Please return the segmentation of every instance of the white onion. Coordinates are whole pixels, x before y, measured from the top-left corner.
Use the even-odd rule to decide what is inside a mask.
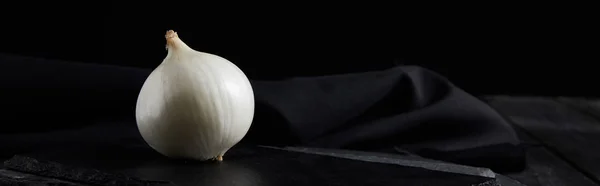
[[[158,152],[169,157],[202,160],[216,159],[221,161],[224,154],[244,137],[250,128],[254,115],[254,96],[252,87],[246,75],[235,65],[226,59],[212,54],[196,51],[185,44],[178,36],[176,32],[169,30],[166,35],[168,54],[164,60],[147,78],[139,94],[136,107],[136,118],[139,132],[148,145]]]

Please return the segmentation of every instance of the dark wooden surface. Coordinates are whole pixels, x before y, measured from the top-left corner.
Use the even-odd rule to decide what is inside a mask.
[[[503,174],[528,186],[600,186],[600,101],[592,99],[560,97],[527,97],[505,96],[487,96],[482,98],[512,123],[520,138],[527,150],[527,168],[523,172]],[[30,175],[26,176],[4,173],[9,176],[0,177],[0,186],[3,181],[18,180],[48,181],[43,178]],[[55,179],[50,181],[59,183]]]
[[[600,101],[582,98],[548,97],[489,96],[482,98],[512,122],[521,139],[527,145],[528,167],[524,172],[509,174],[508,176],[530,186],[593,186],[600,185]]]

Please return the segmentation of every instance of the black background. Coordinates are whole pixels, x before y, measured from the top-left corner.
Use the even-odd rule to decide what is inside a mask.
[[[575,6],[538,4],[431,4],[417,8],[404,5],[381,5],[377,7],[361,4],[337,3],[333,5],[315,4],[243,4],[216,5],[201,1],[186,2],[123,2],[109,1],[53,2],[19,1],[0,5],[1,29],[0,52],[77,62],[138,67],[151,69],[157,66],[166,55],[164,34],[169,29],[175,29],[186,43],[197,50],[220,55],[237,64],[252,79],[280,79],[298,76],[311,76],[379,70],[403,64],[422,66],[442,74],[468,92],[476,95],[493,94],[596,96],[600,91],[596,89],[597,35],[595,16],[582,5]],[[277,130],[284,134],[277,142],[308,141],[328,147],[344,146],[345,141],[355,142],[355,148],[378,148],[385,141],[416,142],[423,140],[425,145],[438,138],[441,145],[450,142],[457,147],[454,155],[431,151],[424,154],[473,163],[492,164],[514,168],[523,158],[521,151],[513,146],[485,146],[466,153],[460,149],[487,141],[491,144],[515,141],[511,132],[497,114],[484,103],[467,95],[454,92],[432,107],[415,112],[398,113],[397,108],[423,108],[431,97],[421,95],[445,93],[430,87],[445,87],[432,84],[416,89],[406,82],[399,90],[414,93],[412,97],[394,92],[380,99],[371,93],[368,100],[365,96],[337,100],[333,97],[308,103],[306,111],[286,110],[257,106],[257,118],[252,132],[259,140],[273,142],[269,131]],[[87,146],[90,141],[109,143],[108,137],[137,135],[137,131],[111,130],[110,126],[133,127],[133,100],[138,92],[131,87],[141,84],[140,71],[135,74],[116,73],[115,68],[74,68],[63,68],[57,63],[45,67],[50,69],[26,71],[21,68],[25,64],[37,64],[23,60],[21,64],[12,64],[0,75],[14,80],[5,91],[0,90],[3,106],[12,111],[0,119],[0,123],[16,123],[0,132],[39,131],[69,126],[91,125],[109,127],[105,130],[92,130],[95,135],[79,134],[62,138],[49,135],[48,140],[17,136],[25,145],[7,136],[8,141],[18,142],[3,144],[9,155],[41,140],[62,145],[73,139]],[[319,117],[331,107],[318,106],[336,102],[347,103],[351,100],[377,101],[368,111],[355,117],[344,111],[364,108],[332,109],[328,117]],[[284,100],[276,103],[295,107],[301,103],[288,98],[309,96],[291,96],[281,93],[279,98],[265,93],[278,93],[282,88],[262,88],[263,104],[267,99]],[[296,122],[275,113],[305,114]],[[96,79],[98,72],[114,72],[101,81]],[[43,74],[53,72],[66,73],[56,78]],[[354,126],[370,126],[357,134]],[[367,82],[391,84],[381,80],[371,81],[365,78]],[[366,93],[379,90],[367,86]],[[310,135],[295,139],[303,131]],[[290,86],[300,89],[295,94],[307,89],[300,86]],[[385,104],[397,102],[405,104],[392,106]],[[334,142],[337,136],[341,143]]]
[[[444,75],[464,89],[473,94],[505,94],[594,96],[599,95],[594,83],[598,77],[595,66],[598,60],[596,53],[597,43],[594,14],[582,5],[577,6],[538,4],[529,5],[519,4],[435,4],[417,7],[402,5],[382,5],[377,7],[363,4],[350,5],[346,4],[325,5],[321,4],[243,4],[216,5],[205,2],[182,3],[178,2],[111,2],[107,1],[89,2],[34,2],[20,1],[2,7],[1,52],[82,62],[152,68],[159,64],[166,54],[164,36],[166,30],[175,29],[183,40],[195,49],[223,56],[237,64],[253,79],[279,79],[288,77],[356,72],[387,68],[400,64],[414,64],[424,66]]]

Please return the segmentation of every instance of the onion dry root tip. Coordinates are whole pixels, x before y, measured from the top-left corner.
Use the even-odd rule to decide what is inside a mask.
[[[216,157],[215,160],[219,161],[219,162],[223,161],[223,157],[224,156],[220,155]]]
[[[165,38],[168,39],[178,37],[177,31],[176,33],[174,30],[168,30],[166,33]]]

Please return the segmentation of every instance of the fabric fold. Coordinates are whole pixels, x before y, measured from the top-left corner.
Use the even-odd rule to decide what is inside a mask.
[[[524,157],[515,132],[506,120],[487,104],[456,86],[444,77],[430,70],[416,66],[400,66],[384,70],[358,73],[296,78],[273,81],[252,80],[256,101],[255,118],[251,128],[243,143],[278,146],[301,146],[401,153],[396,149],[402,149],[420,156],[470,165],[483,166],[499,170],[509,170],[522,162]],[[10,133],[24,133],[62,130],[68,128],[80,128],[102,122],[122,122],[128,127],[136,128],[134,111],[137,95],[151,69],[144,69],[81,63],[0,54],[0,81],[2,105],[6,116],[0,119],[7,127],[0,130],[0,136]],[[3,143],[19,143],[16,141],[6,141]],[[491,159],[497,162],[478,161]]]

